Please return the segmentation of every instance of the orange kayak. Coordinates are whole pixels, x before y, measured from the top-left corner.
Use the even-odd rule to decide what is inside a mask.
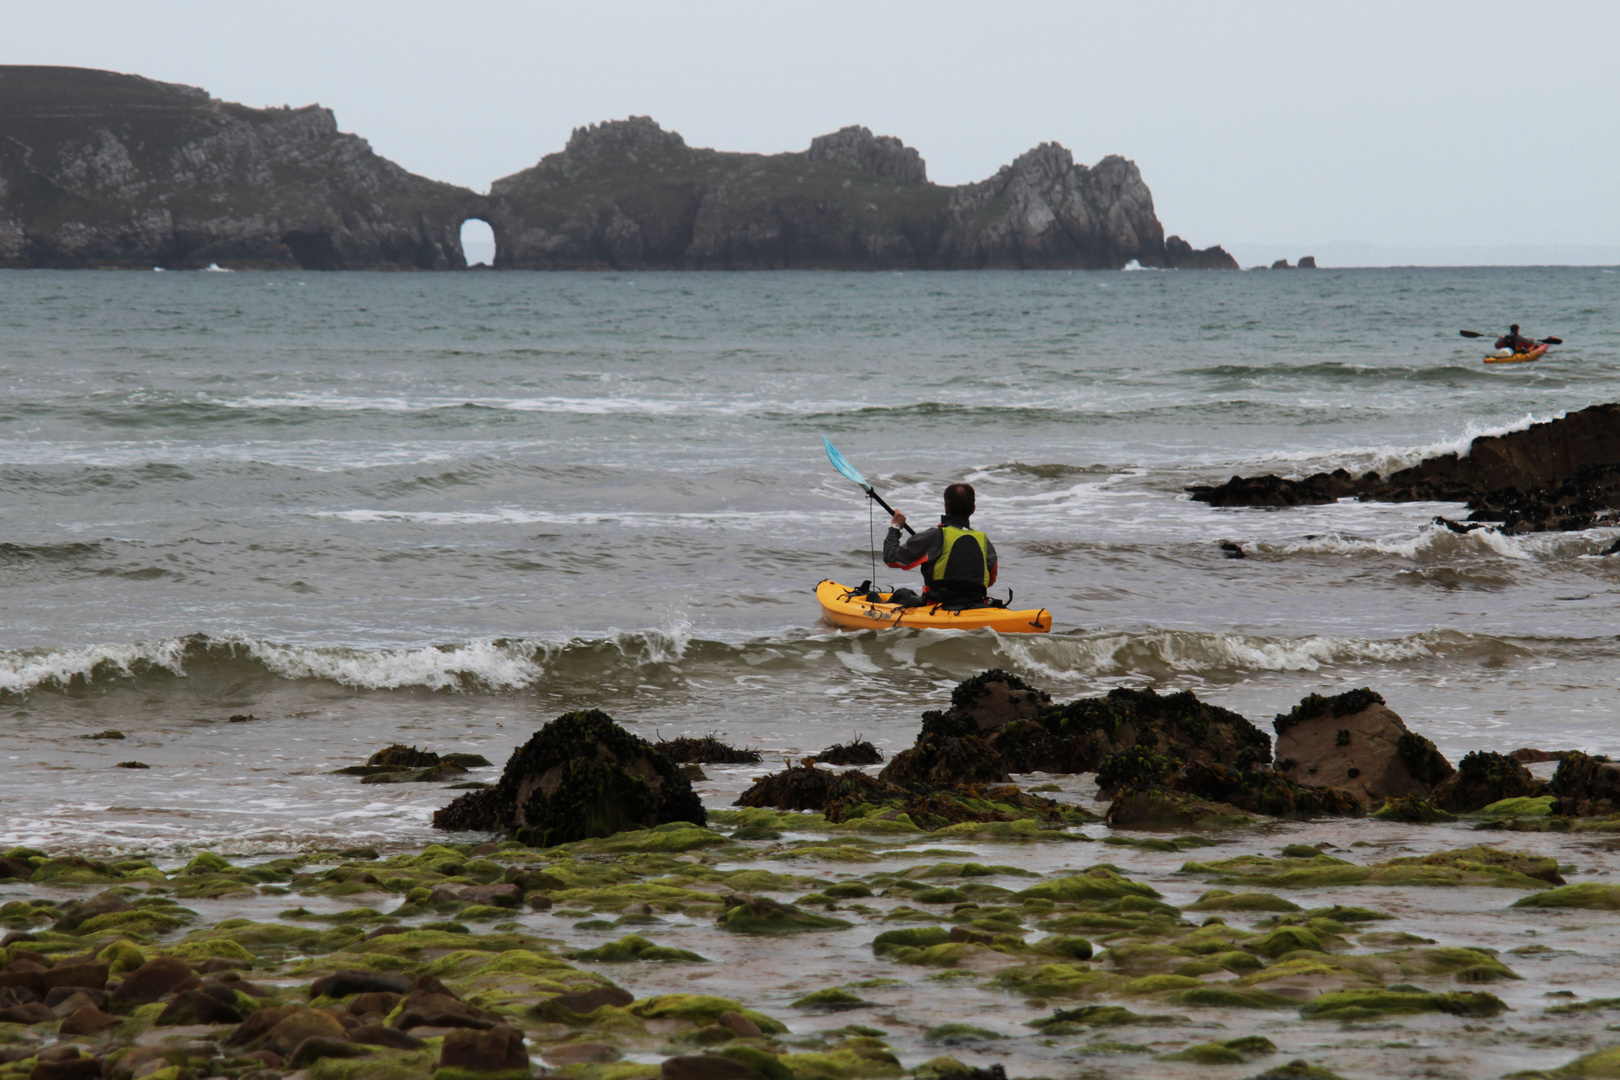
[[[1544,343],[1537,345],[1528,352],[1503,355],[1507,350],[1501,350],[1497,353],[1484,356],[1484,363],[1490,364],[1497,363],[1524,363],[1539,360],[1549,351],[1550,345]]]
[[[1052,616],[1046,609],[1009,610],[1005,608],[991,607],[954,610],[938,605],[904,608],[886,602],[892,593],[878,593],[878,602],[867,601],[866,594],[831,580],[824,580],[817,585],[816,593],[825,620],[837,626],[850,629],[922,628],[971,630],[990,629],[1003,633],[1045,633],[1051,630]]]

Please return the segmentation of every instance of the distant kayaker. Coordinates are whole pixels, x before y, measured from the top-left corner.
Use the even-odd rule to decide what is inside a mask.
[[[906,522],[905,514],[895,512],[884,542],[883,557],[887,566],[897,569],[911,569],[921,566],[924,585],[922,603],[973,604],[985,601],[988,588],[996,582],[998,562],[994,547],[983,532],[972,529],[969,519],[976,509],[976,494],[971,484],[957,483],[946,488],[943,495],[944,513],[938,526],[922,530],[902,542],[900,529]]]
[[[1518,354],[1527,353],[1534,349],[1538,343],[1533,340],[1520,336],[1519,331],[1519,324],[1512,324],[1508,333],[1497,339],[1495,343],[1495,349],[1509,349]]]

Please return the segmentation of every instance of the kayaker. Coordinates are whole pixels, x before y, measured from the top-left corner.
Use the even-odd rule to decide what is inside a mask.
[[[1519,324],[1512,324],[1508,333],[1495,341],[1495,349],[1510,349],[1517,354],[1528,353],[1536,347],[1537,342],[1519,335]]]
[[[973,487],[965,482],[947,486],[943,494],[944,513],[938,526],[922,530],[902,541],[901,527],[907,522],[905,515],[897,511],[893,516],[884,542],[883,557],[887,566],[897,569],[921,568],[924,585],[921,602],[926,604],[975,605],[985,601],[988,588],[996,582],[998,563],[994,546],[983,532],[972,529],[969,519],[976,509],[976,495]]]

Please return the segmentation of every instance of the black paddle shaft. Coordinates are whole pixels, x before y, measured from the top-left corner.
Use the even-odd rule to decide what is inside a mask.
[[[892,516],[897,513],[883,498],[870,488],[867,488],[867,493],[875,502]],[[908,523],[901,526],[908,534],[915,535],[915,531]]]
[[[1495,335],[1468,330],[1459,331],[1460,336],[1467,338],[1482,338],[1491,337]],[[1549,336],[1548,338],[1541,339],[1539,343],[1554,345],[1559,345],[1563,344],[1563,339]]]

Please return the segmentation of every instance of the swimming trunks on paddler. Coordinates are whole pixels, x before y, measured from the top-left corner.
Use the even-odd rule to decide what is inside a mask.
[[[898,569],[921,568],[924,588],[922,597],[926,603],[976,602],[985,598],[988,589],[996,580],[998,564],[995,548],[984,532],[972,528],[969,520],[976,507],[976,496],[970,484],[954,484],[947,488],[944,495],[945,511],[939,526],[923,530],[902,541],[900,528],[905,519],[903,514],[895,514],[885,539],[883,556],[886,565]]]

